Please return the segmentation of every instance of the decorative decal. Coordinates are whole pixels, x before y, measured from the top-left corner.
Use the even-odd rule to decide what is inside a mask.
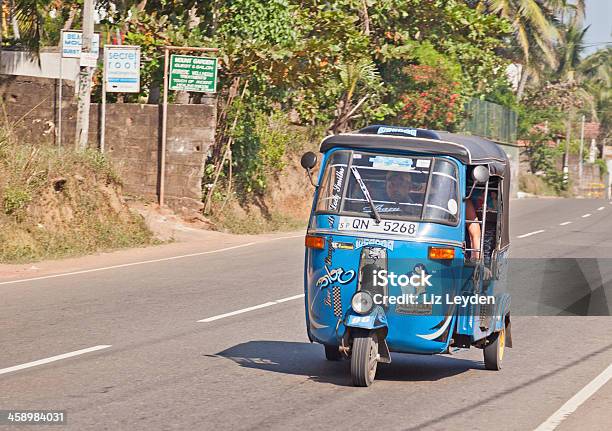
[[[342,185],[344,181],[345,173],[345,169],[346,168],[342,167],[335,171],[335,181],[333,187],[333,194],[331,198],[330,206],[330,210],[337,210],[340,199],[341,199]]]
[[[395,250],[394,249],[394,240],[370,239],[365,238],[361,239],[356,239],[355,246],[358,249],[365,246],[376,246],[383,247],[391,251]]]
[[[316,287],[325,288],[336,282],[340,284],[346,284],[350,282],[354,279],[355,275],[355,271],[353,270],[346,271],[342,268],[337,268],[330,271],[326,265],[325,268],[327,274],[319,278],[316,283]]]
[[[367,248],[366,251],[367,255],[370,259],[377,260],[386,257],[386,252],[384,248],[378,247],[375,247],[371,248]]]
[[[345,250],[352,250],[354,249],[354,245],[352,243],[340,242],[332,242],[332,247],[336,249]]]
[[[328,216],[327,220],[330,228],[333,228],[334,220],[334,216]]]
[[[377,204],[379,205],[375,205],[377,212],[381,213],[400,212],[402,208],[396,207],[387,207],[386,208],[384,204]],[[370,204],[362,208],[362,212],[372,212]]]
[[[331,299],[331,294],[329,290],[327,290],[327,292],[326,296],[324,300],[324,304],[330,307],[332,306]]]
[[[327,241],[327,255],[324,260],[325,264],[331,267],[333,250],[333,245],[332,238],[328,236]]]
[[[415,137],[417,136],[417,129],[406,128],[384,127],[379,127],[376,134],[395,133],[404,134]]]

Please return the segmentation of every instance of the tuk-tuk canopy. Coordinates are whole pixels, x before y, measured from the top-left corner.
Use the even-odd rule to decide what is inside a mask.
[[[456,158],[466,165],[473,165],[488,164],[492,175],[504,177],[509,175],[509,162],[506,154],[496,143],[481,137],[456,134],[443,131],[435,131],[403,127],[372,125],[355,132],[330,136],[325,138],[321,144],[320,151],[325,152],[334,147],[347,147],[372,150],[384,150],[409,151],[419,154],[449,155]]]
[[[509,245],[509,218],[510,172],[509,160],[505,152],[495,143],[482,137],[462,135],[443,131],[436,131],[414,128],[377,125],[372,125],[355,132],[336,135],[326,137],[321,144],[320,151],[325,152],[335,147],[341,147],[355,149],[370,150],[408,151],[418,154],[445,155],[454,157],[466,165],[488,165],[490,174],[504,179],[503,184],[502,196],[504,212],[502,224],[501,247]]]

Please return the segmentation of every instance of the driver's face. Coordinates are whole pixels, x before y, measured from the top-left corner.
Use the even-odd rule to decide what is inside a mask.
[[[386,189],[388,197],[391,199],[398,202],[406,202],[410,200],[410,194],[412,187],[412,182],[409,174],[395,173],[391,173],[387,178],[386,185]]]

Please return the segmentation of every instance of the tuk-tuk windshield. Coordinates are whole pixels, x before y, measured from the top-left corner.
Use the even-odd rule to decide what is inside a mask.
[[[440,157],[418,157],[374,154],[355,151],[341,150],[333,153],[328,160],[320,189],[316,209],[317,213],[334,213],[366,217],[372,217],[373,213],[370,202],[361,188],[357,177],[361,178],[380,217],[386,219],[421,220],[456,225],[458,218],[458,179],[456,165],[450,161]]]

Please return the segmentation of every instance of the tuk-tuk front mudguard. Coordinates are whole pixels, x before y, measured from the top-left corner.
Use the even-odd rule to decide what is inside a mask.
[[[351,338],[359,331],[377,332],[378,336],[378,352],[380,356],[379,362],[387,363],[391,362],[390,352],[386,340],[386,336],[388,332],[388,328],[387,319],[384,310],[379,306],[375,306],[371,312],[365,315],[357,313],[351,308],[347,311],[345,321],[346,333],[346,337]]]

